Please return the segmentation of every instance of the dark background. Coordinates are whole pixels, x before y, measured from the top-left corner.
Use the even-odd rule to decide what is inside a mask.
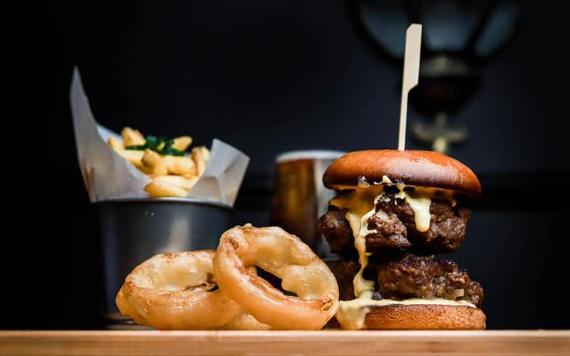
[[[116,130],[128,125],[150,133],[169,135],[189,133],[197,143],[207,144],[216,136],[250,154],[250,167],[236,206],[240,223],[267,224],[274,157],[281,152],[296,149],[322,148],[343,150],[395,147],[397,140],[397,119],[399,111],[400,68],[384,60],[355,24],[346,0],[276,1],[167,1],[116,2],[104,1],[60,2],[40,11],[37,21],[30,21],[32,40],[25,44],[29,53],[25,89],[12,91],[24,103],[10,121],[23,133],[18,145],[35,159],[32,167],[21,161],[14,171],[25,172],[29,189],[10,189],[10,213],[4,217],[11,246],[6,248],[3,264],[10,281],[5,284],[8,312],[0,318],[2,328],[102,328],[100,248],[93,207],[88,203],[77,164],[67,95],[73,66],[78,65],[95,115],[100,123]],[[567,300],[568,269],[566,258],[570,237],[567,224],[570,218],[567,189],[570,182],[568,114],[568,31],[562,26],[567,17],[562,1],[527,2],[523,28],[511,46],[481,69],[481,91],[451,120],[470,129],[470,142],[452,149],[451,154],[470,166],[481,178],[485,194],[475,207],[466,243],[453,257],[485,287],[489,328],[570,328],[570,315]],[[408,120],[423,119],[413,109]],[[25,145],[26,140],[37,140],[42,145]]]

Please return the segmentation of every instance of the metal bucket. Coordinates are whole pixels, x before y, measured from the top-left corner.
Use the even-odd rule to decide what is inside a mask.
[[[231,226],[232,209],[224,204],[184,199],[164,198],[162,199],[132,199],[108,201],[96,203],[100,224],[100,230],[103,246],[105,292],[104,303],[104,311],[109,327],[120,325],[127,326],[132,323],[120,315],[115,304],[115,297],[125,278],[138,264],[158,253],[180,251],[216,248],[221,234]]]

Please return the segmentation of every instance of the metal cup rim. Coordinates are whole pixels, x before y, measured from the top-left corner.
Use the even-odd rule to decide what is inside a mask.
[[[125,198],[113,199],[95,202],[94,205],[99,205],[113,203],[157,203],[161,204],[178,203],[192,205],[201,205],[215,207],[223,209],[232,210],[232,207],[226,204],[219,202],[215,201],[211,201],[193,198],[185,198],[167,197],[162,198]]]

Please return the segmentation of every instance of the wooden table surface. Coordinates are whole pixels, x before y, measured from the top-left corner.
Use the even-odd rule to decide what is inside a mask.
[[[0,331],[0,355],[183,355],[219,355],[224,354],[247,355],[280,354],[313,355],[363,355],[374,354],[381,355],[404,354],[474,354],[545,355],[549,354],[570,355],[570,331],[382,331],[345,331],[328,330],[311,332],[291,331],[90,331]]]

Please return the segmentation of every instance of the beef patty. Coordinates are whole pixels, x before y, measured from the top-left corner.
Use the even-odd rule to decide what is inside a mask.
[[[478,282],[471,280],[467,272],[460,269],[457,264],[449,260],[437,259],[432,256],[418,256],[410,254],[389,257],[382,260],[371,261],[364,273],[366,279],[375,280],[376,291],[373,299],[394,299],[398,300],[413,298],[431,299],[440,298],[457,301],[462,300],[470,302],[478,306],[483,302],[483,290]],[[331,266],[331,270],[335,275],[339,284],[341,300],[349,300],[354,298],[352,281],[359,269],[359,264],[351,259],[343,261],[337,261]]]
[[[432,256],[419,256],[407,254],[402,257],[380,264],[377,281],[380,293],[383,298],[395,299],[416,298],[423,298],[427,299],[440,298],[451,300],[465,300],[478,306],[482,304],[483,298],[483,290],[479,283],[471,280],[467,272],[461,270],[455,262],[443,259],[436,259]]]
[[[453,207],[449,201],[443,200],[432,200],[430,207],[431,218],[429,230],[420,233],[415,227],[414,212],[404,199],[397,198],[392,194],[383,194],[378,200],[375,208],[376,212],[369,220],[368,228],[375,231],[366,236],[366,246],[368,252],[381,251],[397,251],[412,250],[424,253],[433,253],[450,252],[458,249],[464,240],[470,212],[468,208]],[[332,252],[347,256],[356,255],[352,230],[345,216],[346,211],[337,209],[331,205],[328,212],[319,219],[319,229],[330,244]]]

